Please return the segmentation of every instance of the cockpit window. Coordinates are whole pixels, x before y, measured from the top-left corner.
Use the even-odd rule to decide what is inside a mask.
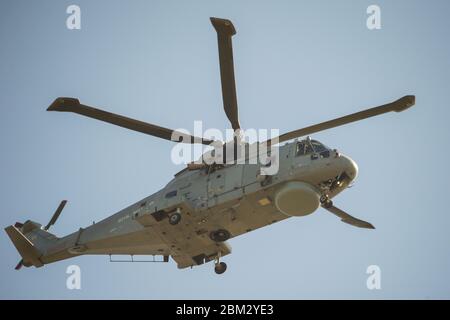
[[[305,149],[305,143],[303,142],[298,142],[296,146],[296,150],[295,155],[298,156],[304,155]]]
[[[318,141],[314,140],[311,140],[311,143],[313,147],[315,152],[318,153],[322,153],[320,152],[326,151],[329,149],[323,145],[323,144]]]
[[[310,154],[314,152],[310,144],[304,141],[301,141],[297,143],[296,148],[296,156],[300,156]]]
[[[318,141],[314,140],[310,140],[312,141],[301,141],[297,143],[296,148],[296,156],[309,155],[307,154],[317,153],[321,153],[329,150],[328,148]]]

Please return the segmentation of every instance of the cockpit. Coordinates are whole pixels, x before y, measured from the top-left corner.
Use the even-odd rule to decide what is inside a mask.
[[[322,154],[326,156],[327,152],[329,157],[329,155],[330,149],[317,140],[313,140],[305,139],[307,140],[298,141],[296,145],[295,155],[300,156],[312,154]]]

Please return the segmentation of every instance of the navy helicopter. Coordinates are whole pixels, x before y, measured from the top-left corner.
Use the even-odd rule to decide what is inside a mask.
[[[49,106],[48,111],[71,112],[174,142],[215,146],[214,151],[208,151],[201,161],[189,164],[172,179],[164,188],[95,224],[78,230],[64,237],[58,237],[49,232],[50,227],[57,221],[67,201],[63,200],[46,226],[32,221],[10,225],[5,229],[22,258],[15,268],[35,266],[36,267],[82,255],[144,255],[161,256],[163,262],[168,262],[171,256],[179,268],[191,267],[214,261],[215,272],[221,275],[228,267],[221,259],[232,251],[227,240],[291,217],[299,217],[311,214],[321,207],[340,218],[344,223],[361,228],[374,229],[372,224],[354,217],[334,205],[332,199],[350,186],[358,175],[358,166],[351,158],[310,138],[311,134],[393,111],[401,112],[415,104],[415,96],[409,95],[390,103],[289,132],[262,142],[258,142],[256,146],[276,147],[276,159],[269,151],[269,162],[253,161],[237,162],[239,150],[250,150],[251,145],[241,140],[233,62],[232,37],[236,32],[232,22],[226,19],[210,18],[218,37],[219,58],[224,110],[236,135],[233,140],[226,143],[192,135],[108,112],[82,104],[76,98],[58,98]],[[271,161],[277,161],[276,173],[266,174],[266,170]],[[260,153],[244,152],[246,161],[260,157]],[[204,161],[213,157],[215,161]],[[219,158],[215,153],[221,150]]]

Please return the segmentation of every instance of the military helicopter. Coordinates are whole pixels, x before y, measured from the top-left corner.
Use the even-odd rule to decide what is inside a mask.
[[[410,95],[390,103],[289,132],[263,142],[267,146],[278,145],[278,171],[270,176],[262,173],[267,164],[255,163],[236,163],[237,146],[249,146],[236,135],[232,141],[217,144],[222,147],[225,162],[221,163],[190,163],[181,171],[161,190],[97,223],[60,238],[47,231],[57,220],[67,202],[63,200],[46,226],[30,220],[4,228],[23,259],[15,267],[41,267],[46,264],[82,255],[148,255],[161,257],[161,262],[168,262],[171,256],[180,269],[200,265],[213,260],[216,274],[223,274],[228,267],[221,259],[232,252],[227,240],[288,218],[305,216],[311,214],[321,207],[340,218],[343,222],[356,227],[374,229],[373,225],[350,215],[333,204],[332,199],[352,184],[358,173],[358,167],[351,158],[310,138],[311,134],[393,111],[401,112],[415,104],[415,97]],[[57,98],[47,110],[75,113],[170,141],[211,146],[218,141],[191,135],[108,112],[85,105],[73,98]],[[238,116],[232,45],[232,37],[236,32],[232,22],[226,19],[210,18],[213,26],[217,32],[223,102],[224,109],[233,130],[238,134],[241,129]],[[233,153],[232,161],[228,161],[227,153]]]

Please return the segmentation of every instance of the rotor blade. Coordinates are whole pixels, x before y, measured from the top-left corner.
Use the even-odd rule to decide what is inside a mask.
[[[310,126],[283,134],[278,137],[278,143],[279,143],[299,137],[304,136],[321,131],[361,120],[383,114],[392,111],[399,112],[403,111],[407,109],[415,104],[415,96],[411,95],[407,95],[391,103],[386,104],[381,106],[372,108],[335,119]]]
[[[85,116],[126,128],[131,130],[136,131],[171,141],[187,143],[201,143],[207,145],[211,144],[213,140],[204,139],[186,134],[181,132],[158,126],[137,120],[91,107],[86,105],[80,104],[79,100],[74,98],[68,98],[60,97],[55,100],[46,111],[73,112]]]
[[[326,207],[327,206],[322,206],[322,207],[340,218],[341,218],[341,221],[346,223],[360,228],[375,229],[373,225],[368,222],[358,219],[348,214],[342,210],[334,206]]]
[[[20,270],[22,268],[23,264],[23,259],[21,259],[17,265],[16,264],[15,270]]]
[[[240,129],[240,126],[238,116],[238,107],[237,102],[235,80],[233,59],[232,40],[232,36],[236,34],[236,31],[231,21],[226,19],[222,19],[211,17],[210,19],[217,33],[218,39],[219,56],[223,103],[225,112],[234,130]]]
[[[48,224],[44,227],[44,231],[45,229],[46,231],[56,222],[60,215],[67,202],[67,200],[63,200],[58,207],[52,217]]]

